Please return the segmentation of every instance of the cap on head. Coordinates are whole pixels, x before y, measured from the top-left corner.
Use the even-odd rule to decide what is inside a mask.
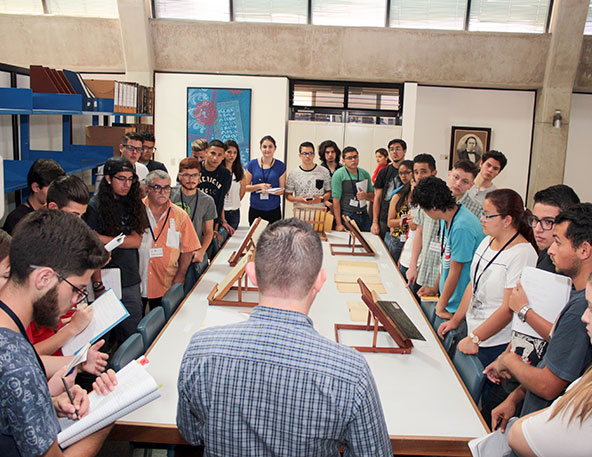
[[[134,168],[130,161],[122,157],[112,157],[107,160],[104,166],[104,175],[112,176],[119,172],[125,171],[126,172],[135,172]]]

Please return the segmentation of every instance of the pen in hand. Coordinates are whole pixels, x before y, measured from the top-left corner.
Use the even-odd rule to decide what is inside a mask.
[[[65,378],[62,378],[62,381],[67,394],[75,410],[75,412],[77,419],[80,419],[79,413],[74,404],[74,399],[67,385]]]

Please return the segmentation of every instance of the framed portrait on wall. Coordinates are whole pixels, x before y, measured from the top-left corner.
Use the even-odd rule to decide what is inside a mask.
[[[459,160],[469,160],[474,163],[478,164],[484,152],[488,151],[490,147],[491,128],[475,127],[466,127],[452,126],[451,137],[451,141],[449,165],[449,169],[452,169],[455,162]]]
[[[203,139],[209,142],[215,139],[223,141],[234,140],[239,146],[241,162],[245,167],[250,159],[251,105],[251,89],[215,88],[206,88],[188,87],[187,92],[187,156],[191,156],[191,144],[194,140]]]

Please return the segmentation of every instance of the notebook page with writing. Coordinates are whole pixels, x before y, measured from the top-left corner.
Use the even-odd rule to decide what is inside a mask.
[[[63,418],[59,420],[62,430],[58,435],[58,443],[64,447],[74,443],[122,417],[132,411],[161,396],[156,382],[143,366],[133,360],[116,374],[118,383],[114,390],[105,396],[92,392],[89,396],[89,413],[79,420],[74,420]]]

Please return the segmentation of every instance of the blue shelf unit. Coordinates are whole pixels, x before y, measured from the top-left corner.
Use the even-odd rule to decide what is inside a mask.
[[[113,155],[113,148],[109,146],[79,145],[72,144],[71,132],[72,120],[72,115],[93,115],[93,125],[98,125],[99,116],[115,115],[117,120],[119,116],[149,117],[153,115],[140,114],[114,113],[113,99],[95,99],[94,106],[98,111],[82,111],[82,96],[77,94],[56,94],[34,93],[29,89],[5,88],[0,88],[0,114],[20,116],[20,160],[4,160],[4,194],[27,188],[27,174],[33,162],[40,158],[54,159],[59,163],[67,174],[77,173],[86,170],[97,168]],[[30,115],[62,115],[62,151],[30,150]]]

